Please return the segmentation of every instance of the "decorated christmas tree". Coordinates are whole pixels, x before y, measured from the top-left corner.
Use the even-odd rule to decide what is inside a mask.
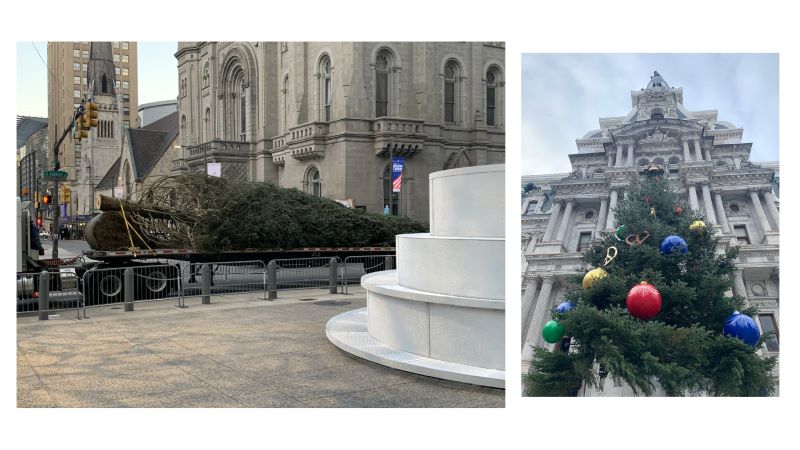
[[[564,302],[552,311],[552,320],[541,330],[545,341],[559,344],[554,351],[536,347],[531,371],[526,377],[526,394],[536,396],[576,396],[582,387],[593,389],[603,386],[608,377],[620,385],[626,384],[638,395],[652,395],[660,390],[667,395],[766,396],[774,393],[776,388],[772,370],[776,363],[774,357],[761,357],[758,350],[768,335],[761,336],[751,316],[757,312],[745,304],[741,297],[731,295],[736,248],[719,253],[712,227],[704,223],[701,213],[680,204],[669,183],[655,167],[645,177],[632,185],[616,210],[617,232],[603,232],[582,257],[591,270],[575,276],[575,288],[569,291]]]

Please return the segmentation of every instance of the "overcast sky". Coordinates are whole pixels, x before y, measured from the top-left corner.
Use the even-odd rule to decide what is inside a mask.
[[[156,101],[176,100],[178,92],[177,61],[173,55],[177,50],[177,42],[151,42],[139,41],[138,46],[138,105]],[[16,115],[47,117],[47,42],[17,42],[17,97]]]
[[[658,71],[671,87],[683,87],[684,107],[690,111],[718,110],[718,120],[730,122],[743,129],[743,142],[753,142],[751,161],[778,161],[778,54],[522,54],[522,175],[560,173],[570,171],[568,154],[577,152],[576,139],[599,127],[598,119],[602,117],[625,116],[631,109],[630,92],[645,87],[654,71]]]

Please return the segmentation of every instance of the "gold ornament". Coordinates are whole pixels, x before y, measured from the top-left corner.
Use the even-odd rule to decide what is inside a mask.
[[[594,282],[599,280],[608,276],[608,273],[602,268],[598,267],[588,272],[584,277],[582,283],[582,288],[586,289],[590,288],[594,283]]]
[[[696,220],[689,226],[689,229],[694,232],[701,232],[705,230],[705,225],[704,221]]]
[[[654,218],[656,215],[656,211],[654,207],[651,207],[650,215],[651,214]]]

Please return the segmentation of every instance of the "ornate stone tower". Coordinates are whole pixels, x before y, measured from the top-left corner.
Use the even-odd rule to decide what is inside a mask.
[[[121,154],[122,130],[121,106],[122,98],[116,85],[115,68],[113,61],[112,44],[108,42],[92,42],[90,48],[90,58],[87,69],[87,74],[90,94],[93,102],[98,105],[98,127],[93,129],[87,142],[83,143],[82,176],[79,181],[78,198],[78,208],[79,214],[90,214],[95,205],[95,187],[106,174]]]

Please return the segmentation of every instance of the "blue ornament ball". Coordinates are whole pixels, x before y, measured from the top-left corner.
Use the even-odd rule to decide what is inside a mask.
[[[555,307],[554,311],[558,313],[565,313],[575,308],[575,305],[569,301],[566,301],[562,303]]]
[[[684,239],[676,235],[672,235],[665,238],[662,242],[660,248],[661,253],[666,255],[675,252],[679,251],[683,254],[686,254],[688,252],[688,248],[687,244]]]
[[[726,321],[723,330],[723,334],[741,339],[750,346],[756,346],[761,334],[755,321],[750,317],[735,311]]]

